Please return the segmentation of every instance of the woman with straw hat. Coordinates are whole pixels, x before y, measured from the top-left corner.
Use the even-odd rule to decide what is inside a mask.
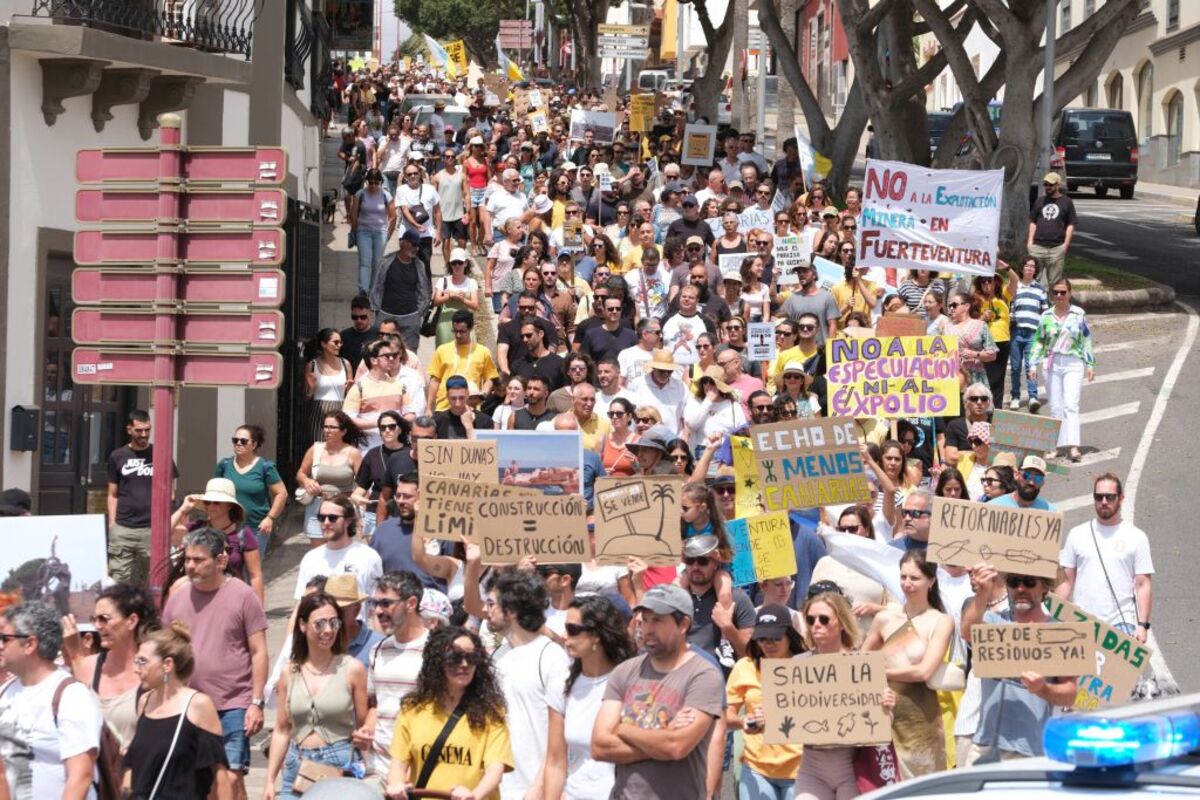
[[[703,451],[705,442],[711,434],[727,434],[746,425],[748,421],[740,401],[734,389],[724,379],[725,370],[717,365],[712,365],[702,373],[693,392],[687,399],[684,411],[685,430],[689,444],[698,458]]]
[[[207,482],[204,494],[187,495],[180,507],[172,516],[173,543],[177,544],[187,532],[204,524],[226,534],[229,558],[227,571],[233,576],[248,581],[262,604],[265,596],[261,557],[253,530],[245,523],[245,510],[236,497],[236,489],[232,481],[226,478],[213,478]],[[199,510],[208,522],[190,518],[194,510]]]

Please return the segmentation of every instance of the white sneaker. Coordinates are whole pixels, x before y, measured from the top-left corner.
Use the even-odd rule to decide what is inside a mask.
[[[1019,399],[1015,398],[1010,400],[1009,406],[1010,410],[1018,410],[1021,404]]]

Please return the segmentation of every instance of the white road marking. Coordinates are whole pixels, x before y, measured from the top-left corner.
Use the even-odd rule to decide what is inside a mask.
[[[1108,353],[1133,349],[1148,349],[1166,343],[1170,337],[1157,337],[1157,338],[1138,340],[1122,341],[1097,345],[1093,347],[1093,354],[1099,354]]]
[[[1101,326],[1113,323],[1125,323],[1152,320],[1171,322],[1179,314],[1171,312],[1144,312],[1144,313],[1125,315],[1116,314],[1089,316],[1087,321],[1094,326]]]
[[[1175,302],[1188,316],[1186,333],[1169,368],[1149,416],[1131,464],[1126,482],[1126,499],[1124,505],[1125,514],[1130,521],[1134,520],[1136,499],[1141,477],[1153,442],[1154,436],[1165,414],[1166,408],[1174,387],[1181,373],[1188,354],[1192,351],[1200,328],[1200,316],[1189,306]]]
[[[1064,513],[1078,509],[1092,506],[1094,502],[1091,492],[1061,501],[1050,501],[1056,511]]]
[[[1104,421],[1127,415],[1136,414],[1140,407],[1140,401],[1132,402],[1080,414],[1080,424],[1086,424]]]
[[[1098,375],[1093,382],[1097,384],[1113,382],[1150,377],[1155,371],[1155,367],[1147,367],[1145,368],[1133,369],[1104,374]]]
[[[1116,247],[1115,243],[1090,233],[1084,232],[1076,232],[1075,236],[1078,238],[1083,238],[1097,243],[1103,245],[1111,247]]]
[[[1066,466],[1072,468],[1085,467],[1094,464],[1118,458],[1121,452],[1121,447],[1084,453],[1079,462],[1073,462],[1067,461]]]

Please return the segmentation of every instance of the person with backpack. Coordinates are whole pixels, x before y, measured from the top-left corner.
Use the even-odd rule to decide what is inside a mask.
[[[53,606],[36,602],[10,606],[0,616],[0,661],[13,677],[0,688],[0,749],[10,796],[15,800],[108,800],[104,794],[98,793],[97,763],[100,752],[103,732],[109,742],[116,741],[104,727],[99,703],[86,685],[79,682],[54,664],[62,646],[62,629],[59,614]]]
[[[236,497],[246,514],[246,523],[253,531],[258,544],[260,557],[265,557],[275,525],[281,520],[287,500],[287,488],[274,462],[259,456],[258,452],[265,440],[265,432],[261,426],[248,423],[237,428],[232,438],[233,456],[220,459],[212,477],[229,479],[234,484]]]
[[[234,483],[227,478],[213,478],[208,481],[204,495],[187,495],[179,508],[174,513],[171,520],[174,544],[190,531],[202,527],[208,527],[224,533],[227,538],[226,546],[228,557],[227,574],[243,580],[251,586],[262,605],[265,595],[261,556],[256,538],[245,520],[247,513],[237,498]],[[207,523],[188,519],[192,512],[199,507],[206,513]]]

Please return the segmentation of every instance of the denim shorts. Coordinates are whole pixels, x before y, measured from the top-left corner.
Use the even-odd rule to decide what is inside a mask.
[[[250,743],[244,727],[246,710],[242,707],[217,711],[221,724],[223,742],[230,769],[239,772],[248,772],[250,765]]]
[[[300,748],[294,742],[289,745],[284,761],[281,790],[278,800],[291,800],[297,796],[292,793],[292,786],[297,776],[301,760],[305,759],[336,767],[343,767],[350,764],[355,754],[350,739],[341,741],[315,748]]]

